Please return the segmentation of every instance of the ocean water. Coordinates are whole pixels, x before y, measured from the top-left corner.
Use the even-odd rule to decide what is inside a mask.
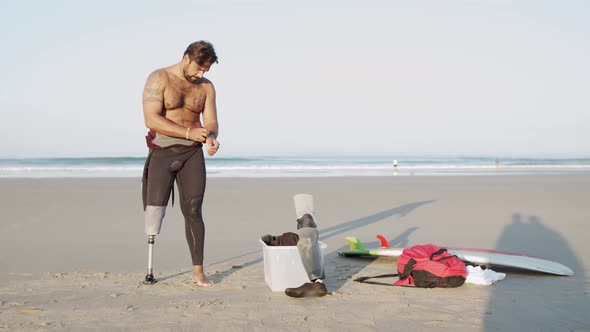
[[[568,172],[590,171],[590,158],[507,158],[460,156],[400,156],[390,155],[356,156],[315,156],[292,155],[288,156],[259,156],[207,157],[206,162],[208,177],[320,177],[355,176],[410,176],[433,175],[484,175],[546,173],[556,174]],[[0,178],[45,178],[76,177],[80,178],[93,177],[141,177],[146,156],[138,157],[59,158],[44,158],[0,159]],[[398,167],[393,167],[396,160]]]

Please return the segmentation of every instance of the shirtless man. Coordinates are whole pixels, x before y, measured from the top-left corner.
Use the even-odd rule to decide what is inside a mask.
[[[159,233],[171,192],[174,205],[174,180],[177,184],[181,208],[185,221],[185,231],[193,265],[193,281],[199,286],[209,286],[213,284],[205,275],[203,269],[204,225],[201,210],[205,188],[206,178],[203,148],[203,143],[211,157],[220,148],[217,140],[218,126],[214,87],[212,82],[203,77],[213,63],[217,63],[217,57],[213,45],[204,41],[198,41],[189,45],[180,62],[171,66],[154,71],[148,78],[143,93],[143,108],[145,124],[150,130],[146,138],[149,151],[144,170],[142,195],[145,214],[145,232],[152,239]]]

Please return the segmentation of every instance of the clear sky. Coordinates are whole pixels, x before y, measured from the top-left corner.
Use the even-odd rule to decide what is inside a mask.
[[[189,43],[203,38],[214,43],[220,60],[207,75],[216,86],[221,148],[219,154],[328,153],[346,154],[373,153],[590,156],[590,1],[555,0],[371,1],[224,1],[33,1],[0,1],[0,70],[0,157],[77,156],[140,156],[146,153],[141,98],[144,81],[152,70],[177,63]]]

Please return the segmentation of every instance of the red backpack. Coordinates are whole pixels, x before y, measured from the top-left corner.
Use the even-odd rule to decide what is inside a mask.
[[[390,274],[371,277],[361,277],[354,280],[364,283],[366,279],[399,276],[399,280],[394,283],[395,286],[409,286],[414,285],[417,287],[426,288],[441,287],[448,288],[461,286],[465,281],[467,274],[466,267],[464,263],[454,255],[450,255],[447,250],[432,244],[418,245],[404,249],[398,260],[397,265],[398,274]],[[380,283],[368,282],[376,284]]]

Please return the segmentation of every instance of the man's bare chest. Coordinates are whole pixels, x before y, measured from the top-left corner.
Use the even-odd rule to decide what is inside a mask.
[[[166,88],[164,92],[164,105],[166,110],[186,109],[187,110],[198,113],[202,112],[204,108],[206,98],[206,94],[204,90],[201,86],[193,84],[184,84],[172,81]]]

